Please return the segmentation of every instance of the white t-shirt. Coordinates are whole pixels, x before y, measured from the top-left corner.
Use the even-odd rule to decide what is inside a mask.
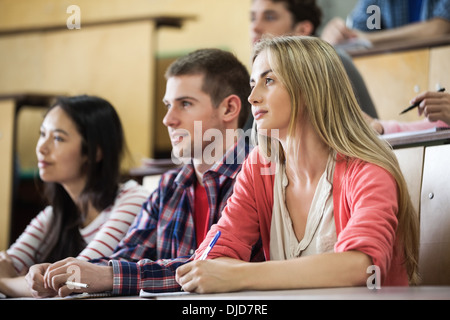
[[[309,211],[303,239],[298,240],[295,234],[290,215],[285,202],[285,190],[288,183],[284,165],[281,165],[275,176],[274,189],[274,204],[272,217],[270,243],[270,260],[285,260],[303,256],[311,255],[328,252],[333,252],[335,243],[337,241],[333,209],[332,185],[335,162],[334,157],[330,155],[327,166],[318,183]]]

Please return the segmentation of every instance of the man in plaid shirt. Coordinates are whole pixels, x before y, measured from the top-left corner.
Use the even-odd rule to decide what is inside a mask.
[[[233,189],[236,177],[250,149],[244,137],[237,138],[235,134],[244,124],[248,117],[250,106],[247,99],[250,92],[249,75],[244,65],[232,54],[218,49],[202,49],[176,60],[166,71],[167,86],[163,101],[168,109],[163,122],[168,128],[174,155],[185,163],[182,167],[163,174],[157,188],[143,205],[140,213],[112,256],[89,263],[70,258],[57,262],[49,267],[45,265],[33,266],[27,278],[34,296],[43,297],[57,294],[63,296],[80,291],[95,292],[110,291],[118,295],[137,295],[141,289],[153,292],[178,291],[180,287],[175,280],[175,271],[178,266],[187,262],[203,239],[212,224],[217,222]],[[88,289],[76,289],[64,284],[75,267],[80,268],[81,281],[90,285]],[[255,247],[254,261],[263,260],[262,249]]]

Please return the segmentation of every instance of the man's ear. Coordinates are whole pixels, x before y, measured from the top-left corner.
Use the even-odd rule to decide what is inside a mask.
[[[234,95],[230,95],[223,100],[221,106],[222,113],[222,117],[225,122],[231,122],[235,120],[238,120],[242,105],[240,98],[236,95],[232,94]]]
[[[308,36],[312,35],[314,30],[314,26],[311,21],[307,20],[303,20],[305,21],[298,22],[294,27],[294,35],[301,35]]]

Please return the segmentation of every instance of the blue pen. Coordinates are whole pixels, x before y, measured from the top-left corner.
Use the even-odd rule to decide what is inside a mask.
[[[208,245],[208,246],[202,255],[200,259],[201,260],[205,260],[217,241],[221,234],[221,233],[222,232],[218,231],[215,236]]]

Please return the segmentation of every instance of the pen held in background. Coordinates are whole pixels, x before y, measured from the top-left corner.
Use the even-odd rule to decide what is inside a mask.
[[[401,112],[400,111],[400,115],[405,113],[419,106],[419,105],[422,101],[423,100],[419,101],[410,106]],[[445,88],[442,88],[437,91],[438,92],[444,92],[445,90]]]
[[[203,253],[201,257],[200,256],[200,260],[205,260],[207,257],[209,253],[214,246],[221,234],[221,233],[219,230],[214,237],[208,245],[206,249]]]

